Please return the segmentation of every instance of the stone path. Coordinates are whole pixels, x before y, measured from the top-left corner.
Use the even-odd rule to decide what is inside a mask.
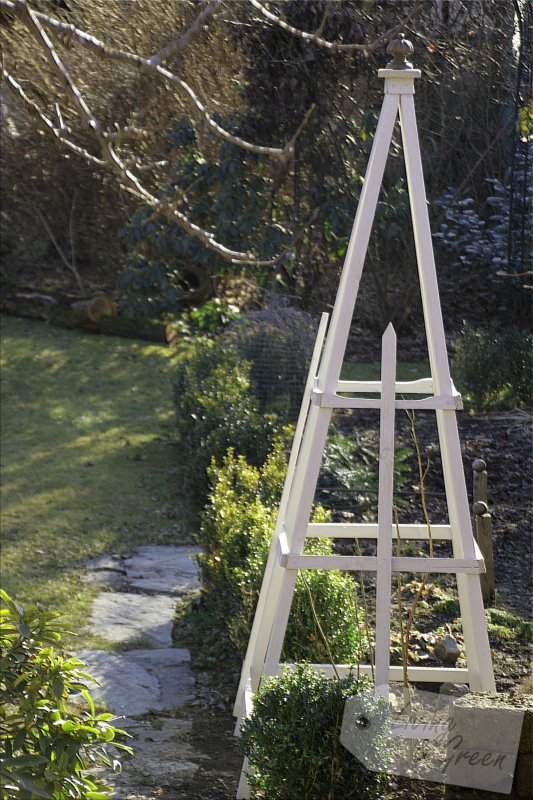
[[[100,684],[89,687],[93,698],[106,706],[107,710],[123,718],[114,724],[130,732],[135,753],[133,759],[123,759],[123,773],[106,777],[115,787],[117,800],[141,800],[154,794],[147,794],[149,788],[175,785],[180,778],[192,777],[198,770],[202,756],[194,751],[188,741],[193,723],[179,709],[194,698],[195,679],[190,667],[190,652],[186,649],[172,647],[172,630],[177,599],[200,589],[200,583],[195,556],[197,547],[145,546],[140,548],[130,557],[102,556],[89,564],[86,579],[104,590],[95,598],[89,625],[90,631],[105,639],[118,650],[82,649],[74,654],[87,665],[87,670]]]

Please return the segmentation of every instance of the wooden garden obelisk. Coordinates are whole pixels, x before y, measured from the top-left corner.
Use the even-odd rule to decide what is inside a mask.
[[[485,564],[473,536],[456,419],[461,400],[451,381],[441,312],[414,105],[414,82],[422,74],[408,62],[413,46],[401,36],[387,47],[393,60],[377,74],[384,80],[384,99],[332,316],[325,336],[326,320],[322,320],[296,431],[282,499],[243,668],[234,711],[239,720],[249,712],[263,675],[277,675],[298,569],[334,569],[350,571],[371,571],[376,573],[376,634],[375,675],[376,693],[388,696],[389,682],[402,679],[402,667],[390,666],[391,577],[394,572],[427,573],[455,573],[457,578],[467,667],[408,667],[409,680],[465,682],[474,690],[494,691],[495,686],[479,577]],[[389,148],[398,115],[401,129],[429,357],[430,378],[409,382],[396,381],[396,334],[390,325],[383,337],[381,381],[340,381],[340,374]],[[447,500],[449,524],[432,526],[430,534],[426,525],[399,525],[401,539],[451,540],[453,557],[394,557],[392,514],[395,412],[400,409],[431,410],[436,414]],[[378,524],[313,524],[309,522],[325,443],[333,409],[378,408],[380,413]],[[377,540],[377,556],[303,555],[305,538],[314,536]],[[245,764],[237,798],[249,797]],[[350,669],[350,665],[337,665],[338,673]],[[330,674],[332,666],[314,665]],[[360,672],[371,668],[361,664]]]

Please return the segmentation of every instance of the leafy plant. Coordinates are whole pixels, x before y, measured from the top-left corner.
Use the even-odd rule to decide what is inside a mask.
[[[518,405],[531,406],[532,400],[533,374],[533,336],[516,327],[510,327],[503,332],[501,344],[503,365],[503,377],[509,389],[511,397]]]
[[[501,333],[491,330],[476,329],[465,323],[460,336],[455,340],[454,347],[455,353],[452,366],[460,388],[476,410],[485,410],[497,403],[501,406],[518,404],[528,406],[531,402],[533,336],[515,328],[509,328]]]
[[[346,699],[355,695],[367,696],[369,709],[373,704],[367,682],[352,675],[336,680],[329,680],[307,665],[301,665],[292,670],[287,670],[279,676],[266,678],[254,698],[254,707],[251,716],[244,720],[241,730],[240,746],[250,763],[251,771],[249,781],[255,796],[276,800],[335,800],[339,798],[358,800],[369,800],[379,797],[386,785],[386,777],[379,773],[371,772],[341,744],[340,735]],[[373,743],[386,749],[385,734],[380,729]]]
[[[281,252],[288,233],[279,223],[265,224],[266,211],[269,204],[269,182],[263,172],[261,157],[249,154],[230,142],[212,143],[208,159],[202,153],[198,135],[190,119],[181,117],[167,137],[172,169],[168,182],[159,189],[162,200],[170,206],[186,193],[189,205],[194,208],[195,223],[213,232],[213,237],[233,249],[247,251],[257,247],[268,256]],[[124,294],[124,303],[128,311],[151,316],[158,316],[165,312],[174,312],[191,305],[197,308],[212,299],[214,291],[212,277],[229,271],[228,263],[201,244],[196,237],[189,235],[168,215],[148,209],[141,209],[134,214],[121,235],[130,251],[124,272],[120,279],[120,286]],[[238,115],[224,120],[218,115],[213,115],[217,122],[230,130],[238,126]]]
[[[130,753],[132,749],[115,740],[117,735],[128,735],[111,724],[113,717],[108,713],[97,713],[85,683],[92,680],[83,670],[83,664],[76,659],[66,658],[57,651],[63,630],[57,622],[59,615],[34,604],[22,609],[1,589],[3,605],[1,609],[0,680],[0,722],[2,763],[1,770],[3,798],[43,798],[85,800],[104,800],[111,796],[111,787],[86,773],[91,767],[102,766],[119,769],[121,764],[108,753],[108,745]],[[89,710],[80,710],[69,703],[73,694],[79,692],[84,697]]]
[[[227,325],[239,315],[218,298],[214,298],[207,301],[200,306],[191,308],[181,313],[179,319],[169,324],[169,327],[182,337],[189,337],[194,335],[199,332],[206,333],[215,333],[221,328]]]
[[[213,598],[216,611],[224,620],[233,643],[241,653],[245,650],[276,520],[277,510],[286,470],[285,447],[290,432],[287,428],[275,441],[272,451],[262,467],[253,467],[230,449],[220,466],[213,464],[209,472],[213,487],[202,520],[200,543],[204,550],[201,563],[204,585]],[[330,650],[336,661],[352,663],[360,656],[361,630],[354,608],[354,588],[351,577],[336,571],[311,570],[307,576],[298,575],[285,643],[285,657],[300,661],[311,658],[326,661],[330,659],[322,634],[326,636]],[[329,539],[309,539],[306,545],[306,553],[331,554],[333,542]],[[323,509],[315,508],[313,521],[324,521],[328,518]]]
[[[440,226],[439,231],[433,234],[440,248],[460,266],[468,268],[473,276],[480,275],[486,280],[497,282],[512,280],[516,287],[521,287],[525,281],[523,271],[531,261],[531,254],[533,207],[533,180],[531,152],[532,144],[528,142],[517,155],[515,172],[508,170],[502,180],[495,178],[485,178],[490,187],[490,193],[481,209],[476,204],[472,196],[456,200],[456,191],[452,186],[439,198],[434,201],[435,205],[445,209],[445,221]],[[515,238],[523,243],[519,253],[514,252],[511,243]],[[520,197],[520,208],[516,208],[513,196]],[[518,273],[514,281],[512,271]]]
[[[474,328],[466,322],[461,333],[454,343],[453,371],[457,378],[459,388],[469,396],[476,410],[483,410],[497,395],[501,381],[499,375],[501,367],[501,352],[498,347],[495,335],[489,331]]]
[[[378,441],[362,441],[355,430],[348,436],[333,428],[326,442],[319,480],[319,498],[324,506],[347,511],[354,512],[354,501],[356,504],[355,513],[363,519],[371,513],[374,505],[372,498],[377,494],[378,482]],[[409,446],[395,449],[394,462],[394,480],[395,492],[401,493],[409,479],[410,469],[408,462],[411,452]],[[395,503],[400,506],[405,503],[400,496],[395,496]]]
[[[361,516],[371,508],[371,495],[377,490],[377,478],[375,454],[366,447],[362,446],[355,432],[349,437],[337,430],[333,429],[326,442],[319,480],[319,496],[324,506],[334,506],[337,510],[346,507],[347,499],[351,507],[356,502]]]
[[[213,459],[217,463],[221,463],[228,448],[233,447],[235,452],[246,457],[252,465],[262,464],[266,459],[274,434],[273,419],[260,414],[254,397],[251,392],[249,363],[240,361],[236,352],[217,341],[203,338],[197,340],[191,348],[188,357],[180,364],[174,384],[174,394],[177,430],[182,460],[186,467],[180,474],[180,489],[198,509],[204,505],[208,490],[207,470]]]
[[[490,632],[500,634],[500,638],[509,639],[515,639],[522,642],[531,642],[533,639],[533,624],[529,619],[524,619],[517,615],[501,609],[490,608],[485,611],[485,613]]]

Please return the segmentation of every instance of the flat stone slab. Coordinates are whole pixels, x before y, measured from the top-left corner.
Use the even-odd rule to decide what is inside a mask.
[[[107,570],[116,571],[124,573],[125,572],[124,565],[124,561],[121,556],[117,555],[104,554],[93,559],[87,563],[87,569],[93,571]]]
[[[177,708],[193,699],[195,679],[190,667],[190,653],[187,649],[170,648],[155,650],[134,650],[123,653],[115,653],[99,650],[84,649],[75,653],[75,657],[84,662],[87,672],[98,681],[98,685],[91,683],[88,687],[94,700],[105,704],[108,710],[115,714],[131,717],[140,716],[151,711],[168,711]],[[122,723],[117,723],[119,727],[123,727]]]
[[[121,592],[104,592],[95,598],[89,623],[91,632],[101,636],[113,643],[122,644],[138,642],[138,644],[145,643],[154,648],[169,647],[173,643],[171,638],[175,609],[175,598],[168,596],[144,596],[137,594]]]
[[[99,773],[113,785],[114,791],[113,795],[116,800],[143,800],[147,797],[154,797],[159,794],[154,787],[174,786],[181,780],[193,777],[198,770],[202,756],[194,750],[188,742],[192,729],[192,722],[184,719],[160,718],[148,720],[135,720],[127,719],[117,722],[118,726],[127,731],[133,738],[127,741],[135,750],[133,757],[121,756],[122,773]]]
[[[200,548],[189,546],[174,547],[170,546],[147,545],[137,549],[131,557],[124,560],[123,567],[126,571],[127,581],[130,586],[139,590],[150,592],[158,592],[176,595],[186,594],[200,589],[199,570],[194,556],[200,552]]]
[[[83,582],[106,590],[126,591],[128,588],[125,573],[117,571],[104,569],[100,570],[90,571],[82,575]]]

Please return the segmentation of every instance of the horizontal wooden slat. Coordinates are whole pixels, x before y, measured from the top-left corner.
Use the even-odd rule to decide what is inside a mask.
[[[351,397],[330,393],[323,392],[319,390],[312,390],[312,403],[321,407],[328,408],[363,409],[381,409],[381,398],[371,398]],[[423,410],[451,409],[456,410],[461,407],[459,395],[438,395],[415,400],[400,399],[395,401],[395,408],[403,410],[408,409]]]
[[[439,557],[437,558],[392,557],[392,572],[447,573],[478,574],[485,571],[484,561],[476,559],[454,558]]]
[[[310,538],[317,538],[321,537],[332,538],[363,539],[377,539],[378,524],[354,523],[309,523],[306,534]],[[429,538],[427,525],[419,524],[399,524],[400,539],[425,540]],[[431,525],[431,536],[433,540],[452,540],[451,525],[442,525]],[[396,527],[392,526],[392,538],[397,539]]]
[[[373,556],[308,555],[291,554],[282,543],[280,538],[280,565],[288,569],[317,569],[351,571],[377,571],[377,557]],[[485,571],[484,561],[477,559],[451,558],[441,557],[433,558],[413,557],[392,557],[392,572],[437,573],[447,573],[478,574]]]
[[[433,381],[430,377],[411,381],[395,381],[395,392],[402,394],[424,394],[433,392]],[[337,385],[337,392],[348,393],[381,393],[381,381],[346,381],[340,380]]]
[[[374,556],[338,556],[316,555],[291,555],[284,552],[280,563],[288,569],[319,569],[332,570],[355,571],[377,571],[377,558]]]
[[[413,682],[434,682],[465,683],[469,683],[468,669],[464,668],[438,667],[423,667],[407,666],[408,679]],[[352,674],[372,675],[372,667],[368,665],[358,665],[340,664],[335,667],[340,677]],[[403,681],[403,665],[389,666],[389,681]],[[331,664],[310,664],[313,668],[321,672],[327,677],[335,678],[335,672]],[[293,663],[280,664],[280,673],[284,666],[292,670],[297,666]]]

